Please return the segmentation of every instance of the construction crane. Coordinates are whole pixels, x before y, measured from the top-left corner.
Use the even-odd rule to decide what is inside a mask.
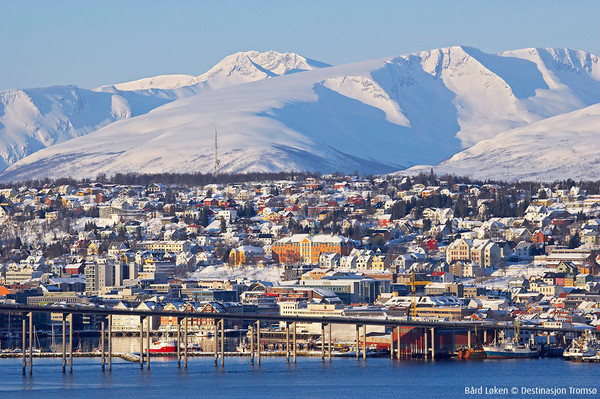
[[[406,284],[411,287],[411,309],[409,317],[417,317],[417,305],[416,286],[420,286],[424,287],[430,283],[430,281],[424,280],[417,280],[414,268],[411,272],[410,282]]]
[[[416,293],[415,284],[416,286],[415,276],[415,272],[413,268],[411,275],[411,304],[410,319],[416,318],[417,314],[417,308]]]

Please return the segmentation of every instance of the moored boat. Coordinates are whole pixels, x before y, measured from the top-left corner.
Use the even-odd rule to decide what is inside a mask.
[[[597,355],[600,350],[600,345],[593,336],[592,334],[586,331],[586,332],[583,336],[576,340],[573,340],[570,347],[566,349],[563,353],[563,358],[574,361],[580,361],[584,358],[592,357]]]
[[[564,353],[565,349],[565,348],[562,347],[554,344],[555,345],[545,345],[541,347],[540,352],[540,356],[543,357],[562,357]]]
[[[494,344],[487,346],[483,347],[488,359],[501,359],[524,358],[534,358],[539,356],[539,352],[538,348],[521,343],[508,342],[506,343]]]
[[[487,354],[483,348],[484,347],[477,347],[475,348],[471,348],[467,349],[464,358],[468,360],[482,359],[486,359],[487,358]]]
[[[466,360],[487,359],[487,355],[483,347],[479,346],[472,348],[463,347],[457,350],[457,354],[458,358]]]
[[[534,358],[539,357],[539,348],[534,345],[528,345],[521,342],[519,334],[519,325],[517,324],[515,328],[515,335],[513,339],[509,340],[504,340],[504,334],[502,331],[498,341],[495,341],[490,345],[483,346],[483,349],[489,359],[503,359],[526,358]]]
[[[172,353],[176,351],[177,347],[175,340],[169,340],[167,341],[163,340],[159,340],[157,341],[153,341],[150,346],[149,351],[151,353]]]

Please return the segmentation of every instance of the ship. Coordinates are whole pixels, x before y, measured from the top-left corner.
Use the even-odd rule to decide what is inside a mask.
[[[562,347],[556,344],[552,344],[548,345],[542,345],[540,349],[540,356],[543,357],[562,357],[564,354],[565,348]]]
[[[534,358],[539,357],[539,348],[534,345],[528,345],[520,341],[519,331],[519,327],[517,323],[515,331],[515,335],[513,339],[508,341],[504,339],[504,334],[501,333],[498,341],[495,341],[490,345],[483,346],[483,349],[489,359],[503,359],[526,358]]]
[[[492,345],[482,347],[489,359],[503,359],[526,358],[535,358],[539,356],[539,351],[536,347],[513,341],[502,343],[492,343]]]
[[[150,353],[174,353],[177,349],[177,345],[175,341],[175,340],[158,340],[152,342],[149,349]]]
[[[597,355],[600,350],[600,344],[590,332],[586,331],[583,336],[576,340],[573,340],[570,347],[563,352],[563,358],[574,361],[580,361],[586,358],[592,357]]]
[[[482,346],[477,346],[479,347],[469,348],[463,347],[458,350],[457,353],[459,359],[471,360],[478,359],[486,359],[487,357],[486,351],[484,350]]]
[[[479,336],[477,333],[477,327],[475,326],[475,332],[474,336],[475,342],[474,346],[463,346],[457,351],[457,355],[459,359],[470,360],[482,359],[486,359],[487,355],[482,345],[479,341]]]

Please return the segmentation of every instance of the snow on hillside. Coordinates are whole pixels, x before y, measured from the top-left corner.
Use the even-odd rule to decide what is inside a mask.
[[[41,149],[94,131],[115,121],[147,113],[152,109],[165,103],[165,99],[148,97],[133,93],[99,93],[73,86],[56,86],[47,88],[0,91],[0,170],[24,157]]]
[[[128,91],[147,90],[154,89],[171,90],[186,86],[190,86],[198,83],[197,77],[189,75],[181,75],[176,74],[172,75],[164,75],[141,79],[129,82],[122,83],[109,86],[103,86],[98,89],[102,90],[108,87],[113,87],[119,90]]]
[[[546,267],[534,265],[531,263],[521,263],[517,264],[513,264],[501,269],[494,271],[490,276],[474,279],[469,279],[462,282],[465,284],[473,284],[482,285],[490,289],[505,289],[508,285],[509,281],[520,277],[528,279],[534,276],[541,278],[546,272],[555,271],[554,269],[550,269]]]
[[[575,180],[600,180],[600,103],[579,110],[550,118],[519,128],[504,132],[491,139],[480,142],[434,167],[436,174],[457,174],[479,179],[527,180],[545,181],[571,178]],[[407,173],[429,172],[431,166],[422,166],[409,169]]]
[[[70,86],[58,86],[34,89],[12,90],[0,92],[0,170],[29,155],[46,147],[95,131],[116,121],[145,114],[151,110],[175,99],[190,96],[199,92],[327,66],[317,61],[310,60],[293,53],[280,53],[272,51],[262,53],[251,51],[231,55],[222,60],[207,72],[197,77],[182,75],[160,76],[91,90]]]
[[[193,96],[175,100],[144,115],[115,122],[92,133],[35,153],[8,168],[1,178],[16,180],[38,177],[94,177],[97,173],[136,172],[208,172],[212,170],[214,128],[219,131],[219,154],[222,172],[269,171],[282,170],[388,172],[420,164],[435,164],[474,144],[491,139],[501,133],[600,102],[600,67],[596,56],[581,51],[546,49],[527,49],[490,55],[469,47],[449,47],[400,56],[326,68],[317,68],[309,61],[297,55],[247,52],[232,55],[198,78],[203,81],[191,86],[182,86],[168,93],[160,84],[172,87],[189,82],[188,77],[168,79],[154,87],[148,82],[131,84],[132,94],[154,93],[165,98],[184,97],[171,94],[178,90],[188,90]],[[538,141],[547,133],[539,131]],[[118,90],[104,87],[103,92]]]
[[[246,278],[253,281],[280,282],[283,269],[278,267],[259,268],[254,266],[242,266],[238,267],[222,266],[208,266],[200,270],[195,272],[190,275],[191,278],[200,280],[205,279],[221,279],[228,280],[242,278]]]

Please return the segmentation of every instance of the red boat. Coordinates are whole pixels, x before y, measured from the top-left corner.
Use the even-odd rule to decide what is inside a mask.
[[[150,346],[150,350],[149,348],[150,353],[175,353],[177,348],[175,340],[164,341],[160,340],[161,341],[153,341]]]

